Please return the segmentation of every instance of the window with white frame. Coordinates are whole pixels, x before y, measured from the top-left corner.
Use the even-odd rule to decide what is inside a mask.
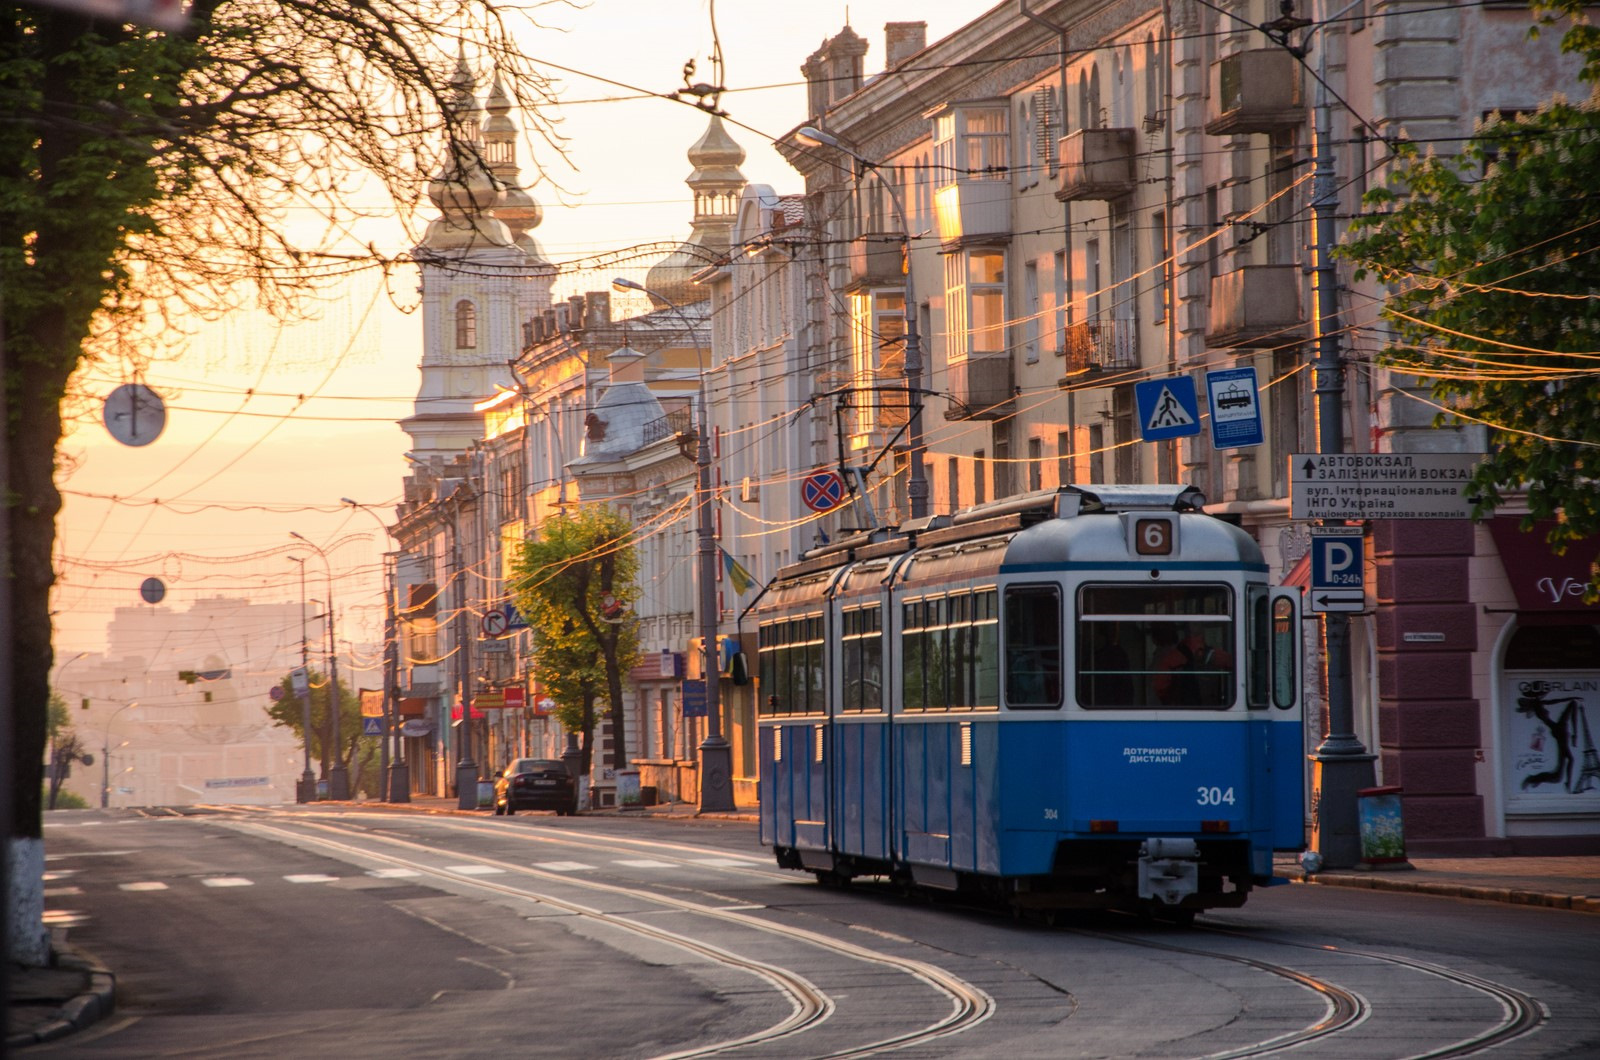
[[[866,434],[878,427],[898,427],[905,419],[907,405],[904,394],[877,389],[904,384],[906,318],[904,290],[885,289],[862,291],[851,295],[852,374],[858,391],[855,399],[857,434]]]
[[[1003,104],[954,106],[934,118],[934,164],[937,170],[937,182],[942,185],[962,180],[1007,179],[1009,175],[1009,150],[1008,107]]]
[[[459,349],[472,349],[477,347],[477,316],[475,304],[469,300],[464,299],[457,302],[454,308],[455,346]]]
[[[998,355],[1006,352],[1006,296],[1005,253],[1000,250],[976,249],[946,256],[947,362],[956,363],[973,356]]]

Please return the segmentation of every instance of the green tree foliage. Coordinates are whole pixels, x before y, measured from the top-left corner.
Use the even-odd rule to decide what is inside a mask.
[[[516,605],[533,629],[535,665],[546,694],[556,701],[563,725],[583,735],[583,770],[588,770],[593,739],[594,701],[604,695],[613,727],[612,766],[622,770],[628,763],[624,726],[623,675],[638,662],[638,622],[632,605],[637,591],[638,559],[633,542],[634,526],[613,508],[595,505],[582,507],[564,517],[545,521],[539,528],[539,538],[524,542],[513,567],[512,589]]]
[[[1552,99],[1534,113],[1499,117],[1483,125],[1459,157],[1408,154],[1386,187],[1369,192],[1366,203],[1377,211],[1359,220],[1344,252],[1358,267],[1391,287],[1382,313],[1398,338],[1382,352],[1383,363],[1430,381],[1433,397],[1446,409],[1437,422],[1479,423],[1489,430],[1490,454],[1473,478],[1479,517],[1492,513],[1511,494],[1525,495],[1530,512],[1523,528],[1538,520],[1557,520],[1549,541],[1556,550],[1600,532],[1600,257],[1594,250],[1600,231],[1600,199],[1593,186],[1600,169],[1600,110],[1594,95],[1580,102]],[[1584,82],[1600,85],[1600,40],[1593,27],[1563,22],[1582,13],[1580,5],[1563,2],[1542,7],[1546,24],[1567,24],[1562,48],[1581,57]],[[1600,597],[1599,561],[1591,570],[1588,599]]]
[[[464,53],[494,72],[533,133],[560,152],[538,110],[549,98],[548,86],[524,53],[543,0],[508,7],[483,0],[371,0],[357,4],[283,0],[193,0],[186,32],[160,32],[43,4],[0,2],[0,343],[0,389],[5,413],[0,482],[9,547],[10,611],[0,619],[13,633],[15,730],[3,741],[14,760],[14,835],[39,837],[50,650],[54,523],[61,504],[54,477],[69,378],[85,356],[116,358],[108,374],[126,376],[149,354],[164,321],[185,314],[221,314],[251,298],[278,313],[353,267],[391,265],[344,240],[350,221],[369,214],[373,193],[386,190],[407,222],[423,183],[437,174],[458,185],[487,177],[487,167],[463,131],[476,116],[460,116],[466,85],[452,82]],[[288,227],[288,207],[321,209],[321,223]]]
[[[378,738],[363,736],[359,696],[340,680],[340,743],[336,750],[333,744],[331,698],[331,686],[326,674],[312,670],[310,674],[311,722],[312,729],[311,758],[321,764],[324,775],[335,754],[347,771],[351,792],[362,791],[375,798],[379,796],[381,780],[377,763],[380,747]],[[304,704],[294,693],[291,676],[285,675],[278,685],[284,694],[268,706],[267,714],[276,726],[290,729],[304,746]]]
[[[71,713],[65,700],[60,694],[52,691],[49,698],[47,727],[48,731],[49,765],[46,777],[45,804],[48,809],[67,808],[83,808],[87,805],[82,798],[60,789],[73,765],[92,765],[95,759],[76,732],[72,724]]]

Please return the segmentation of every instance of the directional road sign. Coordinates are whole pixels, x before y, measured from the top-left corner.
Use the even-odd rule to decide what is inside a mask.
[[[1311,544],[1310,610],[1315,611],[1362,611],[1365,605],[1362,539],[1363,527],[1313,527]]]
[[[1222,449],[1262,445],[1264,437],[1256,371],[1253,366],[1206,372],[1206,383],[1213,448]]]
[[[803,503],[812,510],[819,513],[829,511],[839,506],[844,500],[845,490],[843,480],[836,471],[818,471],[808,476],[803,480],[801,488]]]
[[[1197,393],[1193,378],[1187,375],[1177,375],[1135,383],[1135,390],[1142,440],[1149,442],[1159,441],[1201,433],[1201,428]]]
[[[1326,454],[1292,454],[1289,458],[1292,519],[1470,519],[1473,503],[1464,490],[1474,469],[1484,458],[1484,453],[1330,453]]]

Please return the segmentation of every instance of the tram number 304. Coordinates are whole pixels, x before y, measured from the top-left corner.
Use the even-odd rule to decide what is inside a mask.
[[[1197,804],[1201,806],[1235,805],[1235,793],[1232,787],[1225,788],[1200,786],[1197,790]]]

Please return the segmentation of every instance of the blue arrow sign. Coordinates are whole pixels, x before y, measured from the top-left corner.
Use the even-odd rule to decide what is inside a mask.
[[[1201,433],[1198,398],[1193,377],[1186,375],[1177,375],[1135,383],[1135,393],[1142,439],[1148,443]]]

